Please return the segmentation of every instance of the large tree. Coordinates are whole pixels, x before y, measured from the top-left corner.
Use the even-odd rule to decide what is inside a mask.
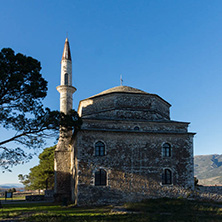
[[[81,120],[78,115],[74,110],[70,111],[69,115],[66,115],[57,111],[52,111],[48,108],[44,108],[42,102],[47,94],[47,83],[42,76],[40,62],[31,57],[28,57],[20,53],[16,54],[11,48],[3,48],[0,53],[0,127],[9,130],[11,130],[7,137],[0,141],[0,165],[3,169],[7,169],[11,166],[21,163],[30,159],[32,155],[24,151],[24,148],[29,148],[34,149],[42,147],[46,137],[58,135],[58,131],[61,125],[64,125],[63,130],[68,129],[73,129],[81,125]],[[14,135],[10,133],[14,131]]]
[[[39,155],[39,160],[40,160],[38,165],[30,169],[30,173],[28,175],[24,175],[20,174],[18,175],[20,182],[24,184],[26,190],[31,189],[29,190],[46,189],[53,189],[54,185],[54,153],[56,145],[51,147],[47,148]]]

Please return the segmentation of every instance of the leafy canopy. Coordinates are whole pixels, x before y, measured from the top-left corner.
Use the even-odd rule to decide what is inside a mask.
[[[20,174],[18,175],[20,182],[24,184],[26,190],[49,189],[47,188],[53,189],[54,185],[54,153],[56,146],[52,146],[52,147],[47,148],[39,155],[39,159],[40,161],[38,165],[30,169],[30,171],[29,175],[24,175]]]
[[[48,108],[44,108],[42,102],[47,94],[47,83],[42,76],[40,62],[31,57],[28,57],[20,53],[16,54],[11,48],[3,48],[0,53],[0,126],[15,133],[13,135],[9,134],[8,137],[0,142],[0,165],[3,169],[7,169],[11,166],[28,161],[32,156],[31,154],[24,151],[24,148],[34,149],[41,148],[44,144],[47,137],[57,137],[60,128],[65,131],[79,128],[81,125],[81,119],[75,111],[73,110],[67,115],[58,111],[52,111]]]

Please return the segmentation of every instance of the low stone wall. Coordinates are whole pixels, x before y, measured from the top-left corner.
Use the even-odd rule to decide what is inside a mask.
[[[54,190],[45,190],[44,193],[45,199],[49,200],[47,199],[53,199],[54,197]]]
[[[197,186],[195,190],[197,200],[198,199],[210,200],[222,202],[222,186]]]
[[[26,201],[40,201],[47,200],[45,201],[52,200],[54,199],[54,191],[52,190],[45,190],[44,193],[44,195],[28,195],[24,198],[26,198]]]
[[[183,198],[193,200],[209,200],[215,201],[222,202],[222,187],[198,187],[194,189],[196,190],[187,189],[175,186],[160,186],[152,187],[152,189],[145,190],[142,192],[125,192],[117,190],[110,189],[109,187],[105,187],[98,189],[94,186],[91,186],[89,191],[89,187],[81,187],[82,192],[78,196],[78,206],[91,205],[104,205],[111,204],[115,205],[122,204],[126,202],[136,202],[141,201],[145,199],[168,198]],[[94,195],[88,196],[83,193],[90,193]],[[86,188],[88,192],[84,192]]]
[[[44,195],[32,195],[24,197],[26,198],[26,201],[43,201],[44,199]]]
[[[199,186],[195,189],[201,192],[210,193],[212,193],[222,195],[222,186]]]

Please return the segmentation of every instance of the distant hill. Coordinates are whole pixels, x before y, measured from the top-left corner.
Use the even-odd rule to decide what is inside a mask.
[[[198,178],[199,182],[198,184],[205,185],[222,185],[222,155],[215,154],[213,155],[199,155],[194,157],[194,173],[197,178]]]
[[[0,184],[0,188],[6,189],[15,188],[22,188],[25,186],[22,184],[17,183],[13,183],[11,184]]]

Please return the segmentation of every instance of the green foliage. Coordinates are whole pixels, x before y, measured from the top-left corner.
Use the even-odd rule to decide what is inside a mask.
[[[77,129],[81,126],[81,119],[75,111],[73,110],[67,115],[58,111],[52,111],[48,108],[44,108],[42,102],[47,93],[47,83],[42,76],[40,72],[41,68],[40,62],[30,57],[25,56],[20,53],[16,54],[11,48],[3,48],[0,53],[0,126],[15,133],[14,135],[8,134],[8,138],[0,142],[0,167],[7,169],[11,166],[22,163],[29,160],[33,155],[24,151],[24,148],[35,149],[41,148],[44,144],[46,138],[51,137],[57,137],[61,125],[63,131]]]
[[[30,169],[30,171],[29,175],[21,175],[23,174],[18,175],[20,182],[24,184],[26,190],[49,189],[47,188],[53,189],[54,183],[54,153],[56,146],[51,146],[53,147],[46,148],[39,156],[39,160],[40,160],[38,165]]]
[[[7,191],[10,192],[16,192],[16,189],[15,188],[11,188]]]
[[[20,174],[18,176],[19,181],[26,187],[30,182],[30,181],[28,177],[28,175],[24,175]]]

